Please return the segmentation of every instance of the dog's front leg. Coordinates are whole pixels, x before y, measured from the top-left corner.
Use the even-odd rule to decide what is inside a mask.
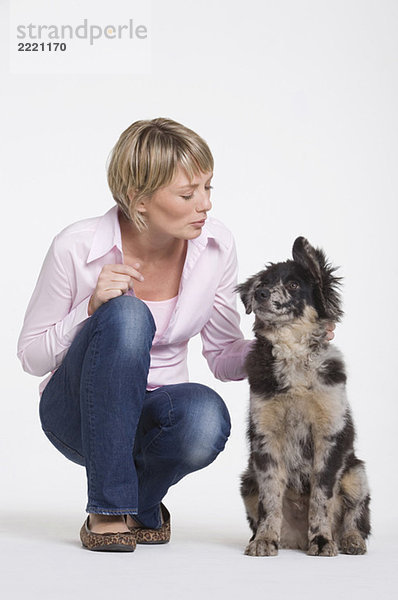
[[[258,511],[258,517],[256,534],[246,547],[245,554],[252,556],[274,556],[278,554],[282,517],[282,507],[284,491],[286,486],[286,476],[284,470],[270,454],[256,452],[253,457],[255,470],[259,488]]]
[[[334,517],[334,512],[336,504],[335,494],[337,471],[337,464],[332,464],[333,459],[338,462],[334,453],[332,445],[328,442],[328,438],[324,437],[321,442],[318,439],[317,447],[314,458],[314,471],[312,477],[308,519],[309,523],[308,537],[309,543],[307,555],[316,556],[336,556],[338,553],[338,546],[332,535],[332,525]],[[325,462],[325,457],[330,457],[328,458]]]

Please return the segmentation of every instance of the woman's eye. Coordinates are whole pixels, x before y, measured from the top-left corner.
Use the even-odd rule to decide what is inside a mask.
[[[192,193],[188,195],[184,195],[180,196],[185,200],[191,200],[194,194]],[[210,184],[209,186],[205,186],[205,190],[208,191],[209,191],[214,188]]]

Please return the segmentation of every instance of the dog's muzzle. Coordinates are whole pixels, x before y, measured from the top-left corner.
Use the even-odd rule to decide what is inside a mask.
[[[270,298],[270,291],[266,288],[258,288],[255,292],[254,297],[257,302],[261,303]]]
[[[291,301],[286,296],[286,292],[278,287],[270,289],[266,287],[259,287],[254,293],[254,299],[256,304],[253,310],[257,310],[261,312],[271,313],[277,315],[287,314],[291,309]]]

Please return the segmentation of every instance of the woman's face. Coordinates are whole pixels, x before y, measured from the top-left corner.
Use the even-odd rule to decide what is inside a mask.
[[[170,184],[159,189],[148,199],[144,199],[138,208],[144,215],[151,232],[157,235],[169,235],[176,238],[185,239],[193,239],[200,235],[204,221],[211,207],[210,196],[212,173],[202,173],[190,181],[184,169],[179,166],[176,175]]]

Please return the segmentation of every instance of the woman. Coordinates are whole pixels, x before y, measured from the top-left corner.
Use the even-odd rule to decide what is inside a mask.
[[[188,381],[187,346],[190,338],[200,332],[204,355],[215,377],[225,382],[245,378],[244,360],[253,342],[242,337],[233,289],[237,279],[237,260],[233,236],[219,220],[206,216],[212,207],[210,200],[213,158],[206,142],[194,132],[169,119],[135,122],[122,134],[112,152],[107,179],[116,205],[101,217],[82,220],[65,228],[52,241],[28,307],[18,344],[18,355],[26,372],[41,376],[52,372],[40,385],[40,416],[42,428],[53,445],[69,459],[86,467],[88,489],[87,518],[79,533],[84,547],[94,550],[134,550],[137,543],[164,543],[170,540],[170,516],[162,501],[169,487],[189,473],[209,465],[223,449],[230,431],[229,413],[221,397],[209,387]]]

